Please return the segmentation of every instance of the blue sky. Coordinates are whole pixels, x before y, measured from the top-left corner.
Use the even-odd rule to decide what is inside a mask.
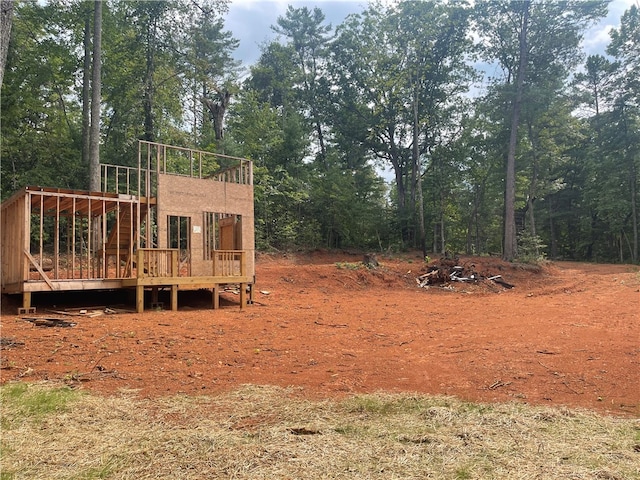
[[[348,14],[358,12],[365,8],[367,2],[360,0],[323,0],[307,1],[263,0],[231,0],[229,12],[225,18],[225,26],[241,43],[234,56],[243,62],[244,67],[251,65],[260,57],[260,45],[277,37],[270,27],[276,23],[278,16],[284,15],[289,4],[298,7],[306,6],[311,9],[316,6],[320,7],[326,16],[326,21],[334,27],[340,24]],[[640,0],[613,0],[609,6],[609,15],[585,34],[584,46],[586,54],[603,53],[609,41],[609,29],[618,27],[621,15],[633,4],[640,2]]]

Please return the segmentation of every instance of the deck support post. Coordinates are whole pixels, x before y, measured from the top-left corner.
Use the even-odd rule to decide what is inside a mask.
[[[241,285],[240,283],[240,309],[244,309],[247,305],[247,285],[246,283],[242,283]]]
[[[212,304],[213,309],[218,309],[219,307],[219,285],[216,284],[212,289]]]
[[[152,288],[152,294],[151,301],[153,305],[158,304],[159,290],[160,289],[156,286],[155,286],[153,287]]]
[[[29,311],[31,307],[31,303],[32,293],[28,291],[24,291],[26,292],[23,292],[22,305],[23,303],[22,307],[25,311]]]
[[[143,313],[144,311],[144,286],[142,285],[137,285],[136,288],[136,309],[137,313]]]
[[[178,285],[174,284],[175,285],[171,285],[171,310],[173,311],[177,311],[178,309]]]

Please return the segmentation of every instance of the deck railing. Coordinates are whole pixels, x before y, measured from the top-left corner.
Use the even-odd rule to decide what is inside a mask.
[[[246,252],[239,250],[212,250],[213,268],[213,276],[236,277],[241,277],[246,276],[247,269],[246,260]]]
[[[221,182],[244,184],[251,185],[253,184],[253,178],[252,163],[248,160],[238,158],[239,164],[235,166],[229,167],[214,174],[209,177]]]
[[[154,277],[180,277],[178,263],[179,249],[155,249],[141,248],[136,251],[136,258],[137,278]]]
[[[186,148],[145,141],[139,141],[138,156],[138,167],[133,167],[108,164],[101,164],[101,188],[103,192],[109,192],[147,197],[156,196],[157,180],[158,174],[176,175],[202,179],[211,179],[222,182],[249,185],[253,185],[253,169],[251,161],[243,158]]]

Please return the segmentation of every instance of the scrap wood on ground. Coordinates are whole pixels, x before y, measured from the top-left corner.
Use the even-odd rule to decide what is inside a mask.
[[[505,281],[500,274],[495,274],[495,272],[488,272],[476,267],[475,262],[466,262],[462,263],[458,257],[444,257],[436,261],[431,262],[427,267],[427,271],[416,278],[416,282],[420,288],[428,288],[433,285],[448,286],[453,282],[472,283],[489,282],[493,284],[498,284],[508,289],[514,288],[514,285]]]

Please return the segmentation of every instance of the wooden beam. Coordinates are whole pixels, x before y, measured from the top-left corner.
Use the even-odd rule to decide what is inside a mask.
[[[125,288],[121,279],[77,279],[73,280],[69,279],[58,280],[52,281],[56,292],[63,291],[78,291],[101,290],[111,290]],[[23,282],[3,286],[3,293],[21,293],[22,291],[39,292],[47,292],[51,290],[45,281],[33,281]]]
[[[52,283],[44,271],[35,259],[29,252],[28,250],[24,249],[24,253],[27,257],[31,263],[37,270],[47,284],[50,288],[52,290],[54,290],[54,287]]]
[[[122,279],[123,286],[134,286],[138,285],[151,286],[160,286],[181,285],[204,285],[225,284],[252,283],[252,277],[246,276],[204,276],[200,277],[147,277]]]

